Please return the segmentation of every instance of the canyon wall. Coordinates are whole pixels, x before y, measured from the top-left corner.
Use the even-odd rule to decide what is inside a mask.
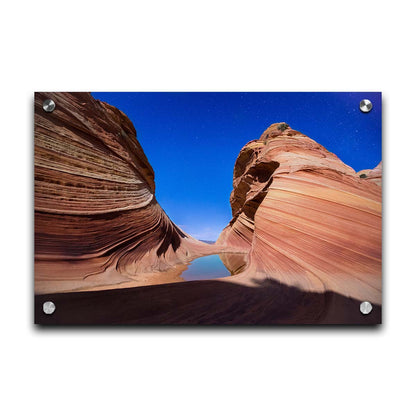
[[[157,202],[155,196],[154,172],[137,140],[135,128],[127,116],[114,107],[94,99],[89,93],[35,93],[35,152],[34,156],[35,192],[35,293],[46,293],[108,287],[123,287],[164,282],[154,276],[154,271],[164,271],[211,250],[209,246],[194,239],[174,225]],[[48,97],[56,102],[56,109],[50,113],[43,111],[42,104]]]
[[[249,250],[247,267],[239,273],[242,266],[234,256],[225,254],[221,257],[229,269],[238,272],[231,279],[237,282],[252,285],[265,279],[274,280],[307,291],[319,292],[332,291],[360,300],[366,300],[381,304],[381,230],[382,226],[381,209],[381,164],[372,170],[356,172],[314,140],[292,129],[285,123],[278,123],[270,126],[259,139],[249,142],[240,152],[234,168],[233,189],[230,200],[233,217],[230,223],[222,232],[217,243]]]

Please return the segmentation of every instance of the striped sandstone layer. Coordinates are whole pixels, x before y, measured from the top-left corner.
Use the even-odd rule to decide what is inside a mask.
[[[270,126],[258,140],[251,141],[241,150],[234,168],[233,189],[230,199],[233,217],[230,223],[222,232],[217,243],[249,249],[247,268],[228,280],[251,285],[268,278],[310,293],[331,291],[360,300],[368,300],[381,305],[381,164],[373,170],[358,173],[312,139],[292,129],[286,123],[278,123]],[[244,267],[233,255],[222,254],[221,258],[230,270],[238,271]]]
[[[162,275],[157,273],[182,265],[193,258],[212,252],[212,247],[194,239],[174,225],[157,202],[155,196],[154,172],[137,140],[134,125],[119,109],[94,99],[89,93],[35,93],[35,293],[46,293],[114,287],[125,287],[179,280],[176,276]],[[43,110],[42,104],[47,97],[53,99],[57,108],[49,114]]]

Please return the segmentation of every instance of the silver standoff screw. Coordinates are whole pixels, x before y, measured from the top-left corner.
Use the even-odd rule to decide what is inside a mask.
[[[43,103],[43,108],[45,112],[53,112],[56,107],[56,106],[55,102],[51,99],[46,99]]]
[[[55,304],[53,302],[49,301],[43,303],[43,311],[44,313],[49,315],[53,314],[56,308]]]
[[[360,101],[360,109],[363,113],[367,113],[371,111],[372,107],[372,105],[371,101],[367,99],[364,99]]]
[[[365,301],[360,304],[360,310],[363,315],[367,315],[371,312],[373,308],[371,303],[367,301]]]

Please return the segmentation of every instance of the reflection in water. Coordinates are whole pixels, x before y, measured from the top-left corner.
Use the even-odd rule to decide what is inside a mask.
[[[231,274],[234,274],[232,270],[230,270],[224,264],[221,259],[222,259],[223,254],[220,256],[216,254],[198,258],[192,261],[188,267],[180,276],[185,280],[200,280],[216,278],[228,276]],[[240,257],[240,262],[243,261],[244,263],[245,255],[243,254],[232,254],[233,258],[235,256]]]
[[[222,253],[221,255],[220,253],[220,258],[231,274],[232,275],[236,275],[234,274],[240,273],[245,269],[247,262],[247,255],[245,254],[233,253]]]

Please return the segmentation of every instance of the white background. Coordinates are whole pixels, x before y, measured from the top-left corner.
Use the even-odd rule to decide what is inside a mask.
[[[415,205],[415,34],[414,14],[407,1],[234,1],[86,1],[60,1],[4,2],[1,13],[1,199],[2,243],[1,303],[1,393],[0,408],[2,415],[286,415],[404,415],[415,414],[415,308],[416,280],[414,263]],[[34,327],[32,293],[33,220],[33,139],[32,92],[38,90],[123,91],[167,90],[238,91],[384,91],[384,325],[375,329],[306,328],[181,330],[109,329],[48,330]]]

